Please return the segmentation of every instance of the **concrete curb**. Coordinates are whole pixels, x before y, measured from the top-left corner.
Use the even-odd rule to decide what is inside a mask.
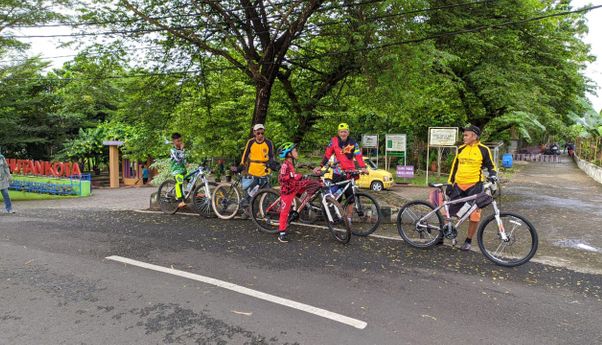
[[[400,207],[396,207],[387,205],[381,205],[381,212],[383,216],[384,223],[395,223],[398,211],[399,211]],[[156,211],[160,210],[158,199],[158,194],[159,193],[155,192],[151,194],[149,206],[149,210]]]

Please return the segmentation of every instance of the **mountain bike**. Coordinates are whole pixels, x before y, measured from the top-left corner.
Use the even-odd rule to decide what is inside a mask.
[[[448,184],[428,184],[434,188],[439,188],[444,197],[443,203],[436,207],[428,202],[417,200],[406,203],[400,210],[397,217],[397,226],[399,233],[406,243],[416,248],[428,248],[434,246],[444,237],[450,239],[455,245],[458,227],[478,209],[491,205],[495,213],[480,222],[477,234],[477,239],[479,247],[484,256],[496,264],[505,267],[512,267],[521,265],[529,261],[536,253],[538,246],[538,236],[534,226],[523,216],[513,213],[500,211],[494,198],[497,188],[496,183],[489,181],[483,184],[483,192],[470,196],[454,200],[448,200],[444,188],[452,186]],[[459,219],[454,225],[449,211],[449,205],[464,203],[457,215]]]
[[[249,206],[245,204],[245,197],[240,196],[248,194],[242,187],[242,175],[237,173],[232,183],[221,183],[216,187],[211,196],[211,204],[216,215],[221,219],[232,219],[238,214],[241,209],[244,211]],[[269,175],[260,180],[257,185],[259,189],[270,188],[269,179]],[[255,186],[253,184],[246,190],[252,193]]]
[[[342,171],[350,177],[343,181],[334,183],[330,180],[323,181],[331,190],[337,201],[341,202],[346,190],[351,189],[354,197],[352,219],[352,234],[359,236],[367,236],[373,233],[379,226],[383,217],[379,204],[374,197],[366,193],[360,191],[356,184],[356,178],[362,173],[357,170],[351,170],[347,171]],[[315,195],[300,215],[300,221],[311,225],[323,216],[321,204]],[[347,212],[347,208],[351,203],[349,199],[346,199],[343,205],[343,209]],[[297,199],[297,203],[301,202]]]
[[[184,177],[183,192],[183,198],[185,202],[191,199],[193,208],[196,212],[205,217],[211,217],[213,213],[211,202],[211,188],[217,184],[208,181],[207,176],[210,172],[209,168],[201,165]],[[175,187],[177,182],[173,179],[168,179],[161,184],[158,189],[159,204],[160,208],[164,213],[171,214],[175,214],[178,210],[179,202],[176,197]]]
[[[351,238],[351,226],[343,208],[331,192],[329,186],[324,182],[323,175],[311,175],[304,175],[304,178],[309,178],[316,177],[320,178],[320,186],[312,193],[303,193],[299,201],[293,203],[289,216],[287,225],[297,220],[305,208],[309,206],[312,200],[319,200],[327,226],[334,238],[339,242],[345,244],[349,242]],[[281,201],[279,191],[272,189],[263,189],[254,196],[251,202],[251,217],[260,230],[264,232],[274,234],[279,231],[279,220],[281,208]]]

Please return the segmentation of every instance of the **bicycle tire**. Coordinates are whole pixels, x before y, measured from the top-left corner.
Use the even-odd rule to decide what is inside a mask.
[[[350,240],[352,235],[351,226],[343,208],[337,200],[329,195],[325,197],[327,206],[334,212],[330,212],[333,219],[332,223],[328,218],[328,214],[323,204],[323,212],[325,216],[325,220],[328,227],[335,240],[343,244],[347,244]],[[341,227],[340,225],[344,225]]]
[[[417,230],[416,225],[418,220],[436,208],[429,203],[424,201],[416,200],[415,201],[411,201],[402,206],[398,213],[396,222],[397,224],[398,231],[403,240],[409,245],[413,247],[422,249],[429,248],[437,244],[443,236],[443,219],[440,212],[433,213],[438,223],[438,226],[432,226],[438,228],[433,230],[437,231],[437,236],[431,236],[431,231],[426,231],[430,238],[424,243],[420,243],[411,238],[410,231],[417,233],[419,237],[423,237],[424,230]],[[423,215],[418,215],[409,208],[419,205],[429,209],[428,213],[425,210]],[[403,217],[406,213],[413,220],[411,228],[404,224],[404,220]],[[415,216],[410,216],[409,209]],[[427,221],[427,225],[430,225]]]
[[[380,206],[375,198],[366,193],[360,192],[355,193],[355,199],[352,218],[352,233],[357,236],[365,237],[375,232],[380,225],[383,217]],[[372,206],[363,205],[361,199],[367,199]],[[349,205],[349,200],[346,200],[343,207],[345,211]]]
[[[504,260],[493,255],[486,247],[484,237],[485,228],[486,230],[488,224],[494,221],[495,225],[494,229],[498,230],[497,222],[493,214],[481,222],[477,234],[477,240],[481,251],[485,257],[499,266],[508,267],[514,267],[519,266],[529,261],[535,254],[538,248],[538,236],[534,226],[524,217],[514,213],[504,212],[499,214],[502,219],[502,224],[504,224],[504,218],[509,217],[522,221],[525,225],[531,238],[531,242],[526,255],[522,256],[515,260]],[[507,228],[506,230],[509,240],[505,247],[513,247],[517,242],[518,235],[514,233],[516,228],[515,226],[508,235]],[[489,243],[489,239],[493,235],[493,242],[495,242],[495,236],[492,234],[491,236],[487,236]],[[516,226],[516,220],[511,219],[507,222],[514,222]],[[499,248],[503,243],[497,246]],[[499,233],[497,236],[499,241]],[[513,253],[516,253],[512,250]]]
[[[157,195],[161,211],[167,214],[175,214],[178,210],[179,201],[176,198],[175,193],[175,189],[176,181],[172,179],[168,179],[159,186]]]
[[[304,224],[315,224],[322,215],[322,208],[319,202],[319,198],[314,198],[303,208],[299,214],[299,221]],[[300,205],[302,201],[298,198],[295,198],[296,205]]]
[[[250,206],[252,220],[257,226],[260,231],[272,234],[276,234],[279,230],[280,202],[280,193],[273,189],[262,189],[252,198]],[[266,211],[268,204],[273,207]],[[273,203],[277,204],[272,205]]]
[[[205,184],[200,184],[196,186],[192,194],[192,203],[197,213],[202,216],[206,218],[210,218],[216,215],[213,210],[212,199],[211,186],[216,186],[217,184],[213,182],[209,182],[210,188],[210,192],[208,196],[205,192]]]
[[[226,220],[234,218],[237,214],[239,210],[241,198],[240,193],[236,187],[229,183],[225,183],[217,186],[212,194],[211,199],[213,210],[218,218]]]

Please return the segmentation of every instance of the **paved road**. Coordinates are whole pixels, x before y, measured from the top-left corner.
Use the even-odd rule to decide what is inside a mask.
[[[563,163],[558,164],[540,163],[532,163],[520,166],[520,171],[504,191],[502,206],[504,210],[515,211],[527,216],[534,224],[538,231],[540,244],[536,260],[581,271],[602,274],[602,186],[579,169],[573,161],[563,156]]]
[[[273,237],[254,231],[248,221],[219,221],[181,215],[167,216],[124,211],[52,208],[21,208],[19,215],[0,217],[0,344],[392,344],[601,344],[602,277],[534,263],[513,269],[504,269],[494,266],[477,253],[464,253],[448,247],[425,251],[411,249],[398,242],[374,238],[354,238],[347,247],[336,243],[322,230],[297,229],[290,244],[278,244]],[[218,279],[341,314],[367,323],[366,329],[359,329],[311,314],[188,279],[106,260],[111,254]]]

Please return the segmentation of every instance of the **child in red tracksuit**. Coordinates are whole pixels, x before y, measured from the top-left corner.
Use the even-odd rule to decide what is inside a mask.
[[[280,192],[281,204],[279,220],[279,233],[278,240],[285,243],[288,242],[287,233],[288,218],[293,201],[296,195],[315,188],[319,188],[319,182],[310,180],[302,180],[303,175],[295,172],[293,160],[298,158],[298,153],[293,143],[284,143],[279,150],[280,157],[285,159],[281,167],[278,178],[281,187]]]

